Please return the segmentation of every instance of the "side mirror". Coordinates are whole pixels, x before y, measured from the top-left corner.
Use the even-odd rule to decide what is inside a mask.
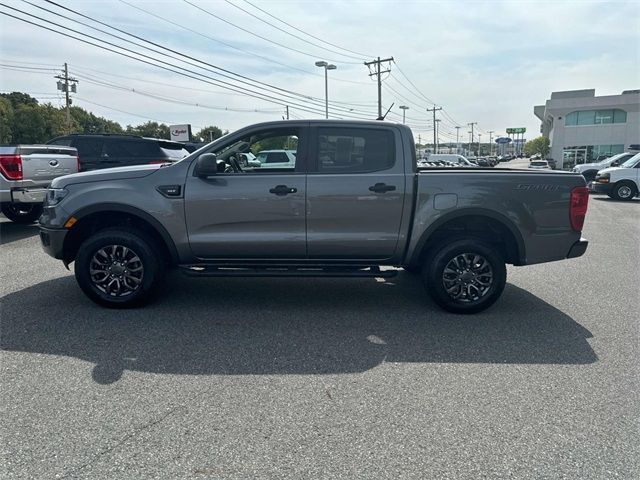
[[[201,155],[197,158],[194,173],[195,175],[202,178],[204,177],[213,176],[218,173],[218,163],[217,156],[212,153],[206,153]]]

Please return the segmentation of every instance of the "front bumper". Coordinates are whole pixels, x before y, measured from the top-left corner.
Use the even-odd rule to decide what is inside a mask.
[[[45,188],[39,188],[37,189],[14,189],[11,191],[12,201],[15,203],[42,203],[46,197],[47,189]]]
[[[585,252],[588,246],[588,241],[582,237],[581,239],[575,242],[571,247],[568,253],[566,258],[574,258],[582,256]]]
[[[594,193],[598,193],[609,194],[612,188],[612,185],[608,183],[590,182],[588,186],[590,192]]]
[[[40,226],[40,238],[43,250],[49,255],[56,259],[63,260],[63,256],[64,240],[69,230],[63,229],[53,229]]]

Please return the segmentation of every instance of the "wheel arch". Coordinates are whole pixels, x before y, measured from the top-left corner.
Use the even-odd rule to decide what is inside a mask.
[[[167,262],[173,265],[178,263],[178,255],[175,243],[163,225],[150,214],[136,207],[124,204],[112,203],[100,203],[102,204],[82,208],[74,213],[72,217],[77,219],[76,223],[70,228],[63,245],[63,261],[67,264],[71,263],[75,258],[81,243],[89,235],[106,228],[117,226],[126,226],[141,230],[152,238],[162,250]]]
[[[504,249],[505,260],[514,265],[526,265],[526,252],[524,240],[520,232],[512,220],[501,214],[490,210],[471,208],[458,210],[442,217],[431,224],[422,234],[413,252],[409,265],[414,266],[421,265],[433,245],[446,236],[454,235],[461,236],[483,236],[503,245]],[[490,233],[494,235],[486,237]]]

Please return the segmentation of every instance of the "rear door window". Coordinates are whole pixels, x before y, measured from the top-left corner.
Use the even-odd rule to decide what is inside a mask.
[[[160,150],[158,144],[155,142],[128,140],[110,140],[106,146],[106,153],[111,157],[128,159],[126,158],[137,159],[156,157],[160,158]]]
[[[317,154],[317,169],[319,173],[363,173],[380,171],[392,168],[395,163],[395,148],[393,131],[380,129],[371,129],[326,127],[318,129],[317,144],[316,148]]]
[[[81,158],[96,158],[102,155],[104,141],[99,138],[82,138],[81,137],[74,139],[73,146],[77,149],[78,153]]]

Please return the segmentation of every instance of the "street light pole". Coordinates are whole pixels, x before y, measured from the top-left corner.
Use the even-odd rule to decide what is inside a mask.
[[[410,107],[402,105],[398,107],[403,110],[403,124],[405,124],[405,114],[407,109]]]
[[[316,66],[324,68],[325,76],[325,118],[328,119],[328,70],[333,70],[337,68],[334,64],[329,64],[325,61],[319,61],[315,62]]]

